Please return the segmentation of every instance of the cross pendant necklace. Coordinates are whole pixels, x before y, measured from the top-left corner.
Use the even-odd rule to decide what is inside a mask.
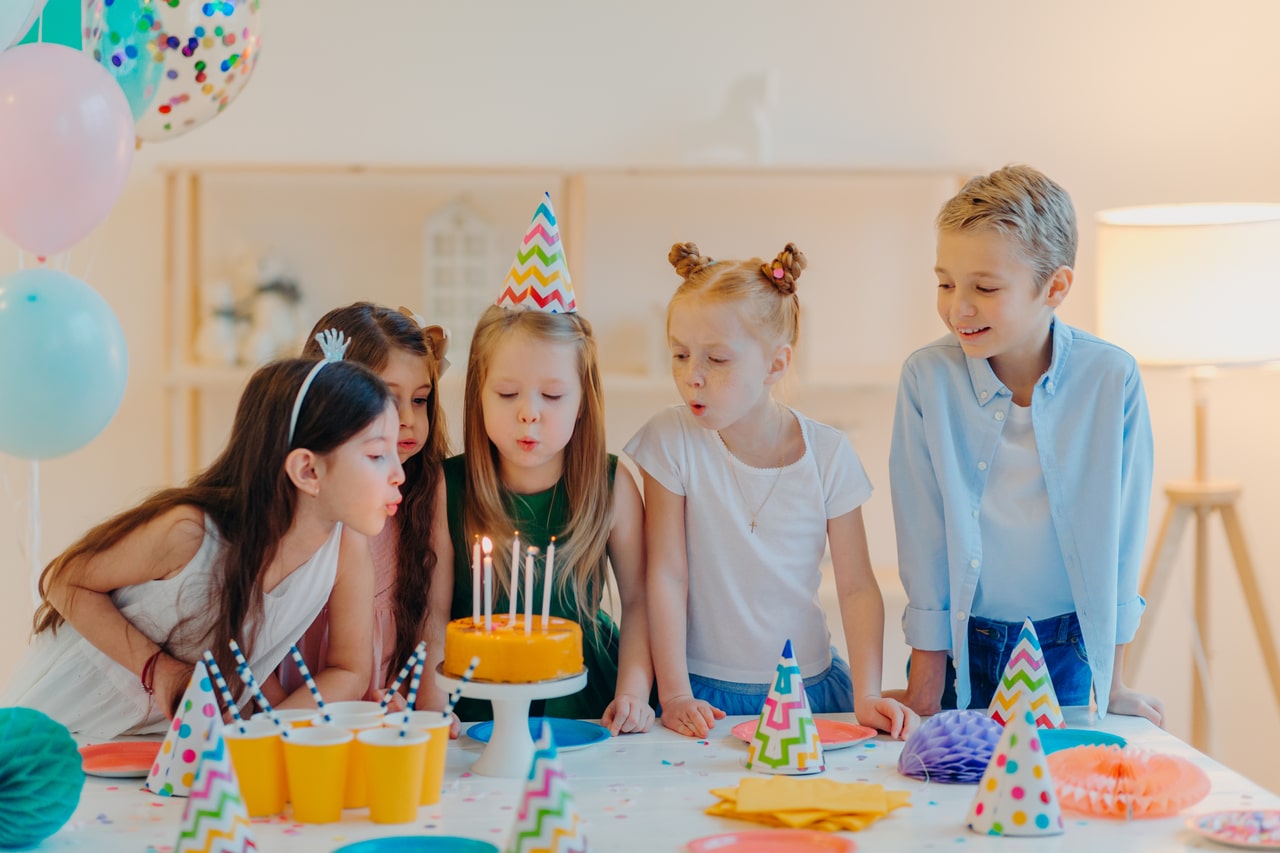
[[[754,511],[750,511],[750,521],[748,525],[748,533],[753,536],[758,525],[757,518],[768,502],[780,479],[784,467],[785,457],[780,457],[774,478],[766,494]],[[729,464],[731,474],[738,492],[745,506],[749,509],[750,505],[736,473],[736,459],[721,435],[717,432],[722,444],[731,457]],[[779,428],[775,437],[774,446],[778,448],[786,421],[780,419]],[[785,418],[786,412],[780,412]]]

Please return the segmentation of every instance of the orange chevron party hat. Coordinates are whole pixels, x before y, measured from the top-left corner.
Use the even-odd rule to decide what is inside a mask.
[[[1064,728],[1065,722],[1041,646],[1032,621],[1028,618],[1024,623],[1015,646],[997,687],[987,714],[1005,726],[1014,715],[1018,698],[1024,696],[1039,728]]]
[[[551,313],[571,313],[577,310],[575,295],[567,265],[557,219],[548,193],[544,193],[544,198],[537,208],[505,280],[496,304],[502,307],[515,310],[535,310]]]

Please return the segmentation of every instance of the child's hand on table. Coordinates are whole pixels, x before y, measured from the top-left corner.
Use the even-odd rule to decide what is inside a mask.
[[[645,699],[627,694],[622,694],[615,697],[606,709],[601,720],[602,725],[610,730],[611,737],[622,733],[635,733],[648,731],[654,721],[655,715],[653,710]]]
[[[663,703],[662,723],[666,728],[686,736],[696,738],[705,738],[715,721],[726,717],[725,712],[702,700],[699,700],[687,693]]]

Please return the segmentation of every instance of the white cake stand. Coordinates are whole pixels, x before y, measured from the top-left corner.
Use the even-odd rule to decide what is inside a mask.
[[[534,743],[529,731],[529,710],[531,700],[559,697],[578,692],[588,683],[586,669],[576,675],[554,680],[518,684],[471,681],[466,683],[446,675],[438,667],[435,676],[438,684],[450,692],[460,687],[464,697],[489,700],[493,707],[493,730],[488,743],[479,758],[471,767],[472,772],[486,776],[516,778],[528,775],[534,751]]]

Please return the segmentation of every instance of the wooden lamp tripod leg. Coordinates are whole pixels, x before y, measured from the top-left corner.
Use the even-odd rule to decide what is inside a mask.
[[[1280,707],[1280,659],[1277,655],[1276,647],[1250,556],[1247,549],[1243,531],[1234,503],[1221,507],[1222,519],[1245,599],[1247,603],[1278,707]]]

